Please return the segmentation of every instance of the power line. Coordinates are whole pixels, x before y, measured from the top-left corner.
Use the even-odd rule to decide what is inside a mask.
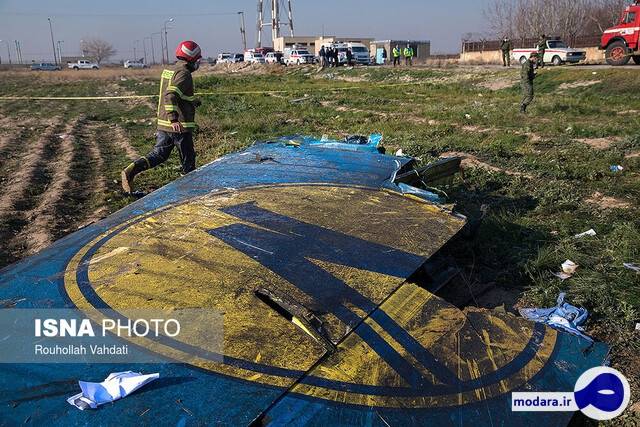
[[[168,14],[50,14],[42,13],[20,12],[3,12],[3,16],[36,16],[59,17],[137,17],[163,17]],[[228,16],[237,15],[237,12],[224,12],[220,13],[204,13],[182,14],[171,14],[172,16],[183,17],[215,16]]]

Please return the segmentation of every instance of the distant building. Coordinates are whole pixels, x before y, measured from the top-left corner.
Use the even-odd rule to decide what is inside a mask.
[[[427,59],[431,54],[431,42],[424,40],[382,40],[380,41],[372,41],[370,44],[370,49],[371,55],[375,58],[375,62],[379,64],[383,64],[383,51],[386,52],[386,57],[388,62],[392,60],[392,50],[397,44],[403,51],[408,43],[413,48],[414,52],[414,59],[418,60],[418,61]]]
[[[298,47],[306,48],[311,53],[317,56],[323,43],[361,43],[368,47],[374,39],[372,38],[352,37],[320,36],[309,36],[297,37],[281,37],[274,40],[274,50],[279,51],[283,51],[287,48]]]

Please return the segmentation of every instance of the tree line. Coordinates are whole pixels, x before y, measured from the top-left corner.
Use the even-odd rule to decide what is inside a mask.
[[[576,37],[600,35],[607,28],[616,24],[629,0],[491,0],[485,8],[484,13],[490,25],[491,30],[498,39],[506,35],[514,39],[523,39],[529,37],[536,37],[542,34],[559,36],[568,41],[573,41]]]

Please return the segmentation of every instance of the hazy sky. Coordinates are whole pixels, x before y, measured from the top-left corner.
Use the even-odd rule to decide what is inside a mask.
[[[169,43],[172,48],[182,39],[193,39],[203,46],[204,56],[215,56],[221,51],[241,51],[241,41],[237,11],[245,11],[248,45],[255,45],[257,0],[194,0],[190,1],[162,0],[111,0],[107,1],[85,0],[0,0],[0,39],[10,41],[14,57],[16,39],[20,41],[24,60],[53,60],[52,49],[47,17],[51,15],[55,40],[62,40],[63,55],[78,55],[81,38],[98,37],[110,41],[118,51],[117,58],[132,58],[135,40],[140,40],[137,45],[138,57],[142,57],[142,39],[161,29],[166,18],[176,18],[169,31]],[[486,26],[482,11],[485,0],[372,0],[368,1],[346,0],[292,0],[296,35],[320,35],[323,29],[326,35],[373,37],[379,39],[431,39],[433,52],[450,53],[458,52],[462,33],[484,31]],[[0,58],[6,63],[7,47],[3,41],[0,45]],[[157,61],[159,56],[159,36],[155,34],[154,39]],[[270,33],[267,27],[263,39],[270,45]],[[149,62],[151,41],[147,38],[146,43]]]

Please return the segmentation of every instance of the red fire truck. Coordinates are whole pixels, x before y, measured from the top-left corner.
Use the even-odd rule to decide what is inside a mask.
[[[634,0],[633,4],[625,8],[618,25],[605,30],[601,40],[600,49],[605,50],[605,55],[607,63],[611,65],[626,65],[631,58],[636,64],[640,64],[640,45],[639,41],[640,33],[640,0]]]

